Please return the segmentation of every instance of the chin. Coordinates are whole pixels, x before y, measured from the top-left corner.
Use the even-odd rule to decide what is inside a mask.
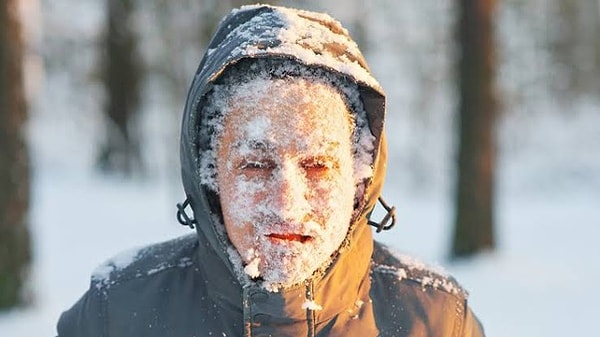
[[[260,270],[264,288],[270,291],[276,292],[282,289],[287,289],[295,287],[314,277],[319,274],[329,266],[331,262],[331,258],[317,258],[311,255],[310,259],[292,259],[286,267],[282,265],[278,266],[269,264],[265,264],[261,266]],[[280,259],[276,259],[273,261],[281,261]]]

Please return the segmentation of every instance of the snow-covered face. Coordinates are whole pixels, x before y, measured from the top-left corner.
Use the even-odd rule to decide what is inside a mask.
[[[229,238],[246,264],[245,271],[252,278],[261,277],[266,288],[275,291],[301,282],[311,277],[318,268],[327,266],[333,253],[339,248],[347,233],[352,214],[355,191],[351,137],[352,125],[349,112],[340,94],[328,85],[297,78],[276,80],[258,79],[238,87],[229,101],[221,136],[217,143],[217,181],[225,227]]]

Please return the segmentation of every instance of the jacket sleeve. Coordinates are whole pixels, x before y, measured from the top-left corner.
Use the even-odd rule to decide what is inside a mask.
[[[105,294],[103,289],[98,289],[93,283],[89,290],[68,310],[62,313],[57,325],[58,337],[108,337],[105,323],[107,319],[105,307],[106,308]]]
[[[465,301],[465,316],[463,326],[463,332],[462,337],[485,337],[484,329],[478,319],[472,311]]]

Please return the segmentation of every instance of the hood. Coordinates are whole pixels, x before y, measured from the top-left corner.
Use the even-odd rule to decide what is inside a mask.
[[[362,205],[348,235],[344,251],[335,260],[340,260],[346,255],[354,255],[347,252],[359,247],[357,255],[368,266],[373,245],[370,228],[367,224],[367,218],[381,193],[386,167],[386,148],[383,128],[385,108],[385,96],[381,87],[371,74],[363,57],[356,44],[342,26],[328,15],[268,5],[253,5],[234,10],[222,20],[196,72],[188,94],[183,117],[180,148],[182,180],[187,198],[192,208],[200,240],[213,250],[228,268],[234,272],[226,251],[228,247],[221,241],[216,224],[221,218],[220,212],[214,204],[216,196],[200,185],[200,163],[198,126],[201,119],[199,115],[204,96],[209,92],[214,82],[226,68],[243,59],[254,58],[288,58],[310,67],[320,67],[347,77],[356,82],[367,114],[370,129],[376,140],[373,167],[373,178],[366,184],[365,201]]]

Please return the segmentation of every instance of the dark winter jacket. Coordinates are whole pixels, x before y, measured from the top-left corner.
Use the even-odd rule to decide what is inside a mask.
[[[142,336],[147,337],[196,336],[484,336],[481,327],[468,306],[466,293],[453,279],[393,255],[382,245],[374,243],[368,217],[381,193],[386,163],[386,151],[383,127],[385,100],[383,91],[369,73],[366,63],[355,44],[337,22],[325,15],[261,5],[234,11],[222,21],[197,72],[188,95],[183,121],[181,143],[182,179],[192,208],[197,234],[142,248],[128,264],[119,258],[110,261],[95,273],[89,290],[71,309],[63,313],[58,324],[59,337]],[[242,285],[226,252],[232,246],[217,228],[221,218],[218,208],[218,196],[209,192],[199,183],[198,166],[202,140],[198,136],[199,107],[215,79],[229,66],[243,59],[260,57],[287,58],[311,67],[320,67],[345,76],[357,82],[369,121],[369,126],[379,145],[373,163],[374,174],[365,191],[364,201],[358,205],[357,216],[347,235],[347,239],[327,271],[295,287],[269,292],[254,283]],[[312,310],[304,305],[311,301],[320,305],[322,310]]]

